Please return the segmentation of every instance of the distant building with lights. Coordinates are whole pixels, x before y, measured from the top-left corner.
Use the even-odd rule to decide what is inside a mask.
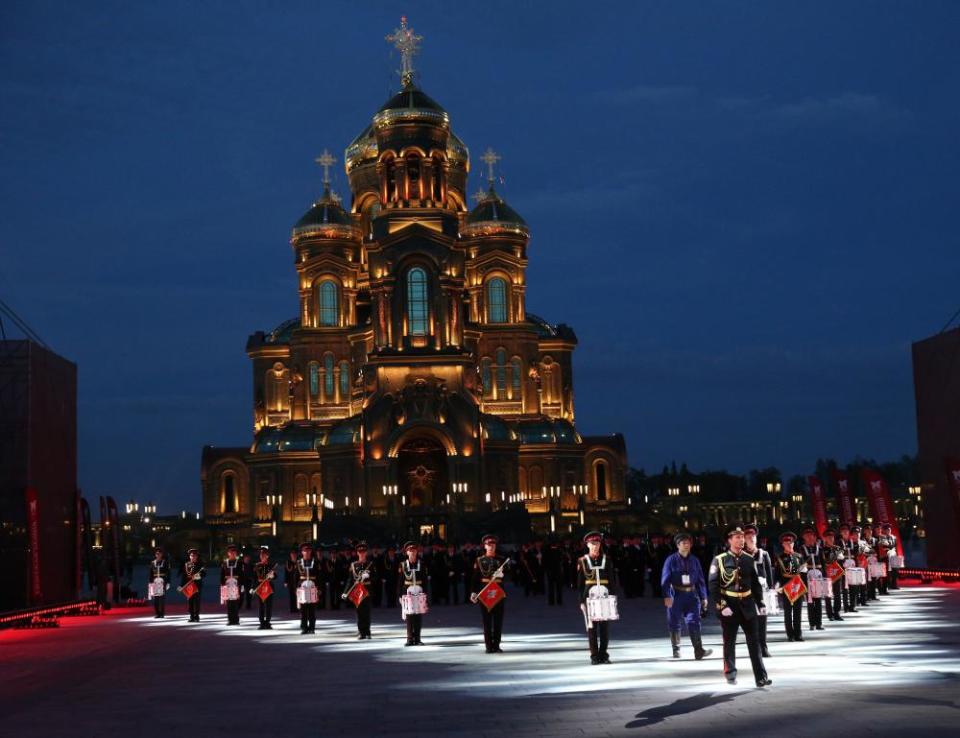
[[[574,331],[526,311],[529,226],[495,189],[495,152],[485,152],[486,182],[471,210],[466,189],[471,155],[451,127],[449,113],[414,84],[412,62],[418,39],[404,23],[393,37],[403,60],[402,85],[345,150],[344,162],[350,190],[347,208],[331,190],[327,173],[334,160],[326,151],[318,161],[325,169],[323,194],[295,225],[290,239],[297,276],[298,314],[271,331],[254,333],[246,343],[253,370],[253,442],[248,448],[203,448],[201,470],[204,518],[209,525],[244,536],[268,535],[278,522],[295,538],[309,535],[309,525],[332,513],[404,520],[403,530],[446,537],[452,516],[485,518],[501,510],[523,508],[543,531],[600,522],[625,507],[626,450],[622,435],[582,436],[575,426],[573,370]]]

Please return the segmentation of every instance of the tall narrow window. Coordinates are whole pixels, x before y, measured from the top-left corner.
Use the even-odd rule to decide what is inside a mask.
[[[607,500],[607,468],[605,462],[598,462],[595,467],[595,481],[597,500],[602,501]]]
[[[499,277],[494,277],[487,282],[488,319],[490,323],[502,323],[507,322],[507,314],[506,281]]]
[[[324,390],[327,402],[333,401],[335,384],[334,381],[334,356],[329,353],[324,356]]]
[[[432,196],[434,200],[438,202],[441,200],[442,190],[443,166],[442,161],[435,157],[433,165],[433,178],[432,182],[433,190]]]
[[[521,399],[522,378],[521,380],[522,364],[521,359],[517,357],[514,357],[511,362],[512,376],[512,385],[513,399]]]
[[[350,364],[346,361],[341,361],[339,365],[340,398],[342,402],[348,401],[350,393]]]
[[[408,272],[407,279],[407,314],[409,334],[413,336],[426,336],[428,325],[428,292],[426,271],[419,267],[415,267]]]
[[[406,166],[408,185],[408,195],[409,199],[418,199],[421,197],[420,188],[421,183],[420,160],[418,156],[410,154],[406,158]]]
[[[506,364],[507,362],[505,349],[499,348],[496,353],[496,382],[498,397],[503,398],[506,393]]]
[[[310,395],[315,398],[319,393],[319,366],[316,362],[312,362],[309,366],[309,379]]]
[[[336,282],[332,280],[326,280],[320,283],[318,291],[318,322],[320,326],[325,327],[337,326],[338,322],[338,291]]]
[[[492,383],[491,360],[488,358],[483,358],[481,364],[481,376],[484,396],[490,396],[492,393]]]
[[[235,476],[231,473],[226,473],[223,477],[223,513],[234,513],[238,512],[238,503],[235,485]]]

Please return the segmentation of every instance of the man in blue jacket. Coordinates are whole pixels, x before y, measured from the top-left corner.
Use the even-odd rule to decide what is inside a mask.
[[[682,628],[685,622],[694,651],[695,659],[700,660],[711,654],[712,650],[703,648],[701,636],[701,617],[706,613],[708,602],[707,585],[699,559],[690,555],[692,547],[692,536],[682,531],[675,536],[674,540],[678,550],[669,556],[664,563],[661,576],[661,588],[665,603],[673,657],[680,658],[680,644]]]

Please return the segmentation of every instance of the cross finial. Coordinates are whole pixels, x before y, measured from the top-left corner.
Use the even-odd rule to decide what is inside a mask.
[[[475,200],[478,204],[484,200],[487,196],[487,192],[480,188],[471,196],[473,200]]]
[[[488,180],[491,188],[495,179],[494,170],[494,166],[502,157],[492,150],[489,146],[480,159],[487,164],[488,170]]]
[[[401,67],[400,71],[402,86],[406,88],[412,87],[414,74],[413,57],[419,53],[419,45],[422,40],[422,36],[416,35],[411,28],[407,28],[407,17],[402,15],[400,28],[395,29],[394,33],[386,36],[386,40],[394,45],[401,54]]]
[[[330,183],[330,167],[338,161],[334,158],[327,149],[324,149],[323,153],[314,160],[323,168],[323,184],[327,187]]]

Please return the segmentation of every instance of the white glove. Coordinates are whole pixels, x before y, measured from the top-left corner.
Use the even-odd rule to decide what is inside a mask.
[[[168,584],[167,582],[165,586],[165,591],[169,590],[170,586],[169,582]]]
[[[201,575],[200,574],[196,574],[192,576],[194,580],[198,581],[201,579]]]
[[[361,578],[363,581],[367,581],[371,578],[369,572],[365,571],[362,574]]]
[[[733,616],[732,615],[732,611],[730,607],[724,607],[721,611],[720,615],[727,617]]]
[[[275,578],[275,574],[274,572],[270,572],[267,578],[269,579],[273,579]]]
[[[759,608],[758,609],[758,614],[761,616],[766,616],[766,609],[765,607],[761,607]]]
[[[472,603],[477,603],[479,598],[477,594],[476,593],[472,593],[471,592],[470,599]]]
[[[341,594],[341,598],[342,600],[346,600],[347,599],[347,595],[345,594]]]

